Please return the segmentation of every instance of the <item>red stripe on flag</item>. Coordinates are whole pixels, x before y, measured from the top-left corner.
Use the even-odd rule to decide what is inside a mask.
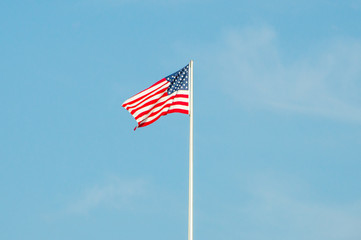
[[[165,91],[159,98],[151,100],[145,104],[137,108],[130,110],[130,112],[132,115],[139,110],[143,108],[147,107],[160,101],[161,99],[166,97],[167,96],[168,96],[167,92]]]
[[[176,113],[189,114],[189,111],[188,110],[178,109],[174,109],[172,110],[167,111],[169,112],[165,112],[160,115],[156,118],[148,122],[142,123],[140,123],[137,127],[137,128],[142,127],[144,127],[151,124],[157,120],[162,116],[164,116],[171,113]],[[135,127],[134,131],[136,129]]]
[[[147,122],[149,118],[155,116],[163,111],[163,110],[172,106],[180,105],[183,106],[188,106],[188,102],[178,102],[178,101],[173,103],[173,102],[166,104],[161,108],[158,110],[154,112],[152,112],[144,119],[140,122],[139,123]],[[173,108],[175,109],[172,109],[164,112],[166,113],[178,108]],[[160,116],[163,116],[165,114],[160,114]],[[157,115],[156,119],[160,118]],[[137,123],[139,118],[137,118],[136,117]],[[185,110],[183,109],[179,108],[178,109],[182,110]],[[152,121],[154,120],[149,120]]]
[[[177,102],[179,101],[171,103],[166,104],[161,108],[155,112],[150,113],[150,115],[146,118],[142,120],[142,122],[149,118],[154,116],[156,115],[166,108],[171,106],[174,105],[188,106],[189,104],[185,102]],[[134,119],[136,119],[138,122],[138,119],[145,115],[149,114],[149,112],[145,112],[143,113],[142,113]]]
[[[161,98],[166,98],[162,96],[160,99],[153,100],[148,103],[145,105],[139,108],[135,111],[131,111],[132,116],[135,112],[153,104],[156,104],[151,108],[147,110],[146,110],[137,116],[136,118],[139,118],[141,114],[142,116],[148,113],[153,110],[153,109],[158,107],[162,105],[162,104],[166,104],[166,102],[175,98],[184,98],[188,99],[188,95],[180,94],[179,95],[175,95],[171,97],[166,99],[166,101],[160,102],[163,99]],[[164,95],[168,96],[166,92]]]
[[[140,95],[151,88],[157,85],[159,85],[159,87],[150,92],[145,95],[138,97],[135,99],[129,102],[124,102],[122,106],[125,108],[127,108],[127,106],[132,104],[138,101],[143,98],[145,98],[153,93],[166,85],[168,81],[165,79],[163,79],[154,84],[150,87],[144,90],[128,99],[131,99],[139,95]],[[165,84],[160,84],[163,83]]]

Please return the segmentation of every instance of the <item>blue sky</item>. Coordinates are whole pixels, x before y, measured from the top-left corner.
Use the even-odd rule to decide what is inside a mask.
[[[132,0],[16,1],[0,1],[0,106],[2,110],[0,121],[0,239],[46,239],[74,239],[187,239],[188,169],[188,115],[172,114],[162,118],[150,126],[133,131],[135,120],[121,105],[124,100],[194,60],[195,141],[194,170],[194,239],[300,240],[305,239],[330,240],[355,240],[361,239],[361,34],[361,2],[357,0],[279,1]]]

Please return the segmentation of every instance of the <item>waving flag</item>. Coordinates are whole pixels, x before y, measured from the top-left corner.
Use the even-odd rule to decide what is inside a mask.
[[[144,127],[151,124],[157,120],[162,116],[172,113],[179,112],[177,113],[189,114],[189,95],[188,76],[189,64],[180,70],[162,79],[151,86],[130,98],[121,105],[130,112],[138,123],[138,125],[134,130],[138,127]]]

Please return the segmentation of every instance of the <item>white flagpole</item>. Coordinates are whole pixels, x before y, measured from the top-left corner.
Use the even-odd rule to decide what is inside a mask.
[[[189,64],[189,80],[190,102],[189,110],[190,118],[190,125],[189,154],[189,202],[188,223],[188,240],[193,240],[193,60],[191,60]]]

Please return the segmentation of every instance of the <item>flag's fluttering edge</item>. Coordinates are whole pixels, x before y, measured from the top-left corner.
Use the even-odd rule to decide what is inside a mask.
[[[188,76],[189,64],[180,70],[162,79],[151,86],[130,98],[121,105],[130,112],[138,123],[138,125],[134,130],[138,127],[144,127],[151,124],[157,120],[162,116],[172,113],[179,112],[177,113],[189,114],[189,97]]]

